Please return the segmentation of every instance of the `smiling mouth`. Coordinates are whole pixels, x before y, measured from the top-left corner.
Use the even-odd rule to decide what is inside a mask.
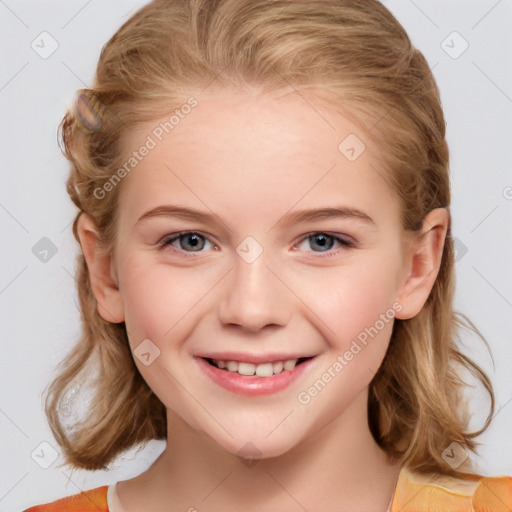
[[[302,358],[279,361],[269,362],[258,364],[234,361],[217,360],[209,358],[204,358],[210,365],[225,371],[249,377],[271,377],[278,374],[294,370],[295,367],[313,358],[314,357],[300,357]]]

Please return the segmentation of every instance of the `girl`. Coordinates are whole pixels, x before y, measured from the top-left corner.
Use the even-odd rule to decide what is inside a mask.
[[[149,3],[125,23],[102,50],[93,89],[81,91],[60,125],[65,153],[72,165],[67,190],[79,210],[72,229],[81,247],[77,279],[83,326],[83,337],[63,363],[62,372],[49,388],[46,411],[52,429],[70,467],[100,470],[129,448],[154,439],[166,439],[166,448],[149,469],[137,477],[87,491],[27,511],[108,511],[112,512],[318,510],[370,512],[508,510],[512,507],[512,478],[476,475],[468,453],[477,449],[474,439],[488,427],[495,406],[490,379],[456,346],[460,328],[477,329],[452,309],[454,290],[454,249],[450,234],[448,150],[438,88],[422,54],[414,48],[399,22],[377,0],[165,0]],[[463,371],[471,371],[489,391],[492,409],[481,431],[468,432],[469,411],[463,400]],[[70,422],[79,388],[92,395],[86,414]]]

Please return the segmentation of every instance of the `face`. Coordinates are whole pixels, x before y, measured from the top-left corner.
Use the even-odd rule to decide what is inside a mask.
[[[157,130],[169,117],[139,127],[123,141],[128,158],[143,145],[152,146],[120,184],[118,232],[111,269],[119,285],[119,302],[137,367],[150,387],[173,415],[234,454],[253,444],[262,457],[276,456],[289,451],[344,414],[349,405],[367,389],[386,352],[395,318],[402,308],[399,298],[407,270],[405,246],[398,203],[384,179],[378,152],[364,132],[340,114],[305,99],[290,89],[270,94],[251,91],[215,90],[196,96],[197,105],[168,132]]]

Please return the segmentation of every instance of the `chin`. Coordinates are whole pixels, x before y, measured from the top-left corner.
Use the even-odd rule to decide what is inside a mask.
[[[273,434],[267,438],[263,435],[256,435],[251,436],[246,433],[240,436],[230,437],[225,436],[221,439],[214,437],[211,438],[219,447],[230,454],[241,458],[247,460],[248,464],[252,461],[274,458],[281,456],[294,449],[299,443],[299,441],[295,442],[290,437],[288,432],[285,440],[282,436],[276,436],[272,439]]]

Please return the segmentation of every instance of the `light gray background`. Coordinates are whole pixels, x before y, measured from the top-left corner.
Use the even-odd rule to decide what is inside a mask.
[[[1,452],[0,512],[13,511],[130,477],[142,472],[162,450],[163,442],[152,443],[145,450],[118,463],[111,472],[74,472],[59,467],[60,457],[52,463],[52,454],[59,449],[49,430],[42,408],[42,392],[57,364],[79,336],[79,317],[73,280],[76,245],[70,229],[75,210],[64,189],[68,166],[57,146],[56,131],[66,106],[70,103],[74,90],[91,84],[101,47],[121,24],[145,2],[140,0],[80,0],[54,1],[0,0],[0,62],[1,156],[0,217],[2,236],[0,291],[2,355],[0,359],[2,380],[0,411]],[[453,234],[467,250],[458,253],[456,307],[472,319],[490,342],[495,362],[495,370],[483,345],[474,336],[466,339],[469,353],[489,372],[495,386],[498,412],[490,429],[481,438],[480,457],[475,457],[483,474],[512,474],[512,437],[508,427],[512,420],[512,390],[510,372],[512,353],[510,319],[512,313],[511,240],[512,212],[512,35],[512,0],[389,0],[384,2],[404,25],[414,43],[425,55],[438,79],[447,121],[451,154]],[[56,245],[57,253],[43,263],[31,250],[45,236]],[[33,41],[49,51],[51,40],[40,35],[45,30],[59,44],[55,52],[43,59],[31,46]],[[486,414],[485,395],[474,390],[475,426]],[[470,47],[460,55],[466,40]]]

